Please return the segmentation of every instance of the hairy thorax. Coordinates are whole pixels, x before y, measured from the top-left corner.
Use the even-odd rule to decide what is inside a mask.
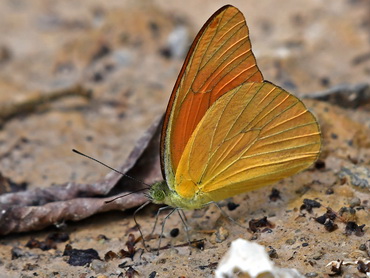
[[[152,185],[149,191],[149,197],[153,203],[158,204],[165,204],[174,208],[189,209],[189,210],[194,209],[199,209],[203,207],[212,201],[207,195],[201,192],[196,192],[193,196],[186,198],[180,195],[175,191],[170,189],[165,181],[161,181],[156,183]]]

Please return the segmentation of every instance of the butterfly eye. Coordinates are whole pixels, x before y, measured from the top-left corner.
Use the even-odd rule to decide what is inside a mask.
[[[160,203],[164,201],[166,197],[166,192],[165,187],[167,186],[165,182],[163,180],[162,182],[158,182],[152,185],[152,186],[149,191],[149,198],[155,203]]]
[[[162,190],[158,190],[154,192],[153,193],[152,198],[153,196],[154,200],[159,201],[163,201],[165,198],[165,192]]]

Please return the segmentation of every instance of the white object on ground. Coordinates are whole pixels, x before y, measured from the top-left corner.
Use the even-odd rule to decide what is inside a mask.
[[[269,257],[264,247],[256,243],[242,239],[238,239],[233,241],[230,248],[221,260],[215,274],[215,278],[251,277],[249,278],[299,278],[304,277],[295,269],[280,268],[276,267]]]

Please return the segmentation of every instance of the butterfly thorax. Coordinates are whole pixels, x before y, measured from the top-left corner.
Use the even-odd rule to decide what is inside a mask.
[[[156,183],[152,185],[149,191],[149,197],[153,203],[158,204],[165,204],[172,207],[176,208],[187,209],[199,209],[211,201],[207,195],[200,193],[196,194],[190,198],[185,198],[181,196],[175,191],[170,189],[168,185],[165,181],[161,181]]]

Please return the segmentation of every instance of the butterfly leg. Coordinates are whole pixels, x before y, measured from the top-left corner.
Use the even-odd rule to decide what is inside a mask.
[[[162,237],[164,233],[164,230],[165,224],[169,217],[177,210],[179,209],[177,208],[173,208],[171,212],[164,218],[162,225],[161,234],[160,234],[158,246],[157,251],[157,255],[159,255],[159,253],[161,242]],[[167,208],[169,207],[164,207]]]
[[[173,208],[169,206],[167,206],[159,208],[156,214],[155,221],[154,225],[150,234],[150,238],[152,236],[155,230],[156,226],[158,222],[159,214],[164,210],[169,209],[173,209]]]
[[[225,212],[218,204],[217,202],[212,202],[221,212],[224,217],[225,217],[230,221],[240,227],[244,229],[246,229],[248,228],[244,226],[239,223]]]
[[[189,247],[191,247],[191,243],[189,233],[189,227],[187,223],[187,219],[185,214],[183,210],[181,209],[179,209],[177,210],[180,218],[183,224],[186,234],[187,240]],[[189,255],[193,254],[192,253],[191,248],[190,249],[190,253]]]
[[[182,214],[182,216],[186,224],[188,223],[187,217],[186,216],[183,210],[181,208],[180,210]]]
[[[140,226],[137,221],[136,218],[136,214],[146,206],[152,202],[150,201],[148,201],[146,202],[138,208],[135,211],[133,215],[134,220],[135,224],[138,228],[140,235],[142,239],[145,250],[149,252],[149,250],[147,249],[145,240],[142,232],[140,228]]]

